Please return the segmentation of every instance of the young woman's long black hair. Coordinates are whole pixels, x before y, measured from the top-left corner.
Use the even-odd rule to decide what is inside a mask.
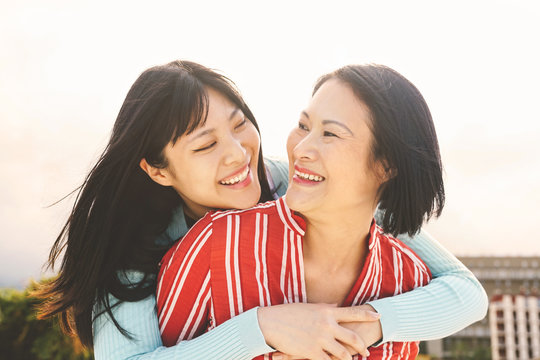
[[[198,64],[185,61],[175,61],[168,64],[151,68],[143,72],[131,87],[117,117],[109,143],[79,189],[75,204],[67,221],[57,238],[49,255],[48,266],[53,268],[64,251],[58,276],[50,283],[41,287],[35,294],[43,300],[40,310],[40,317],[60,316],[64,330],[77,335],[85,346],[92,346],[93,307],[97,303],[110,317],[123,335],[130,336],[114,319],[108,293],[122,301],[138,301],[154,293],[159,261],[167,249],[156,245],[156,237],[163,233],[171,220],[174,209],[183,203],[173,188],[158,185],[140,168],[139,163],[144,158],[153,167],[164,168],[168,165],[162,149],[170,142],[174,142],[184,134],[188,134],[205,122],[208,109],[207,88],[213,88],[225,96],[243,112],[259,131],[255,118],[230,79]],[[261,201],[271,200],[272,196],[267,179],[261,150],[259,154],[258,174],[261,184]],[[126,282],[125,273],[129,270],[136,270],[145,274],[141,280],[133,284]]]

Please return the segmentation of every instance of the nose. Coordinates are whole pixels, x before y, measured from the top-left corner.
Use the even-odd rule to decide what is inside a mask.
[[[227,165],[232,165],[241,164],[245,162],[247,152],[245,147],[241,139],[231,135],[226,142],[225,146],[224,157],[224,163]]]
[[[317,146],[315,137],[313,133],[308,134],[304,137],[294,146],[293,151],[294,158],[297,160],[311,161],[317,159]]]

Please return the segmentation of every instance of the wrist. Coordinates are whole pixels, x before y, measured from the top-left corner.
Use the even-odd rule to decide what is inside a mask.
[[[273,327],[270,322],[271,322],[272,316],[270,315],[271,311],[271,307],[257,307],[257,318],[260,331],[267,345],[272,348],[272,351],[275,351],[275,346],[272,340],[272,333]]]
[[[379,320],[381,327],[381,342],[398,341],[396,335],[400,327],[400,318],[399,314],[396,309],[396,305],[391,301],[395,298],[389,297],[371,301],[369,305],[376,310],[375,311],[381,315]]]
[[[340,323],[341,326],[348,328],[356,332],[362,339],[367,346],[377,346],[381,343],[383,335],[382,332],[382,326],[380,318],[378,320],[374,321],[351,322],[347,323]],[[368,304],[364,304],[358,307],[362,308],[368,311],[377,312],[377,310],[372,306]]]

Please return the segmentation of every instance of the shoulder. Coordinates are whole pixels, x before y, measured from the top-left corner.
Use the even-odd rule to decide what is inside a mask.
[[[390,234],[384,233],[382,229],[377,225],[377,230],[379,234],[379,238],[384,251],[388,252],[388,255],[393,254],[392,258],[398,256],[402,262],[415,266],[419,266],[423,271],[428,271],[427,267],[424,263],[422,259],[409,247],[403,242]]]
[[[211,230],[211,243],[212,251],[219,251],[217,253],[229,244],[241,239],[242,244],[243,242],[253,238],[254,234],[259,233],[263,231],[261,226],[269,222],[273,224],[278,217],[277,201],[275,200],[259,204],[249,209],[220,211],[214,212],[210,214]]]
[[[387,283],[388,281],[391,288],[395,285],[394,292],[399,293],[409,291],[419,286],[422,286],[428,283],[432,277],[429,268],[415,252],[398,239],[389,234],[382,233],[381,231],[379,237],[381,248],[381,256],[380,260],[384,264],[383,267]]]
[[[189,232],[172,247],[161,260],[157,286],[157,301],[158,309],[162,309],[170,294],[178,285],[179,278],[181,278],[180,283],[189,285],[196,284],[208,274],[210,267],[210,262],[211,248],[209,239],[212,232],[212,224],[210,214],[207,214],[192,227]]]
[[[259,204],[249,209],[236,210],[213,211],[208,213],[202,218],[187,232],[185,236],[170,249],[161,262],[163,267],[170,258],[174,258],[178,252],[185,253],[189,248],[207,245],[208,246],[213,240],[223,238],[220,236],[227,226],[231,226],[231,219],[244,219],[254,218],[259,214],[271,214],[277,212],[276,207],[276,200]]]
[[[172,246],[175,242],[186,234],[188,230],[188,227],[186,223],[183,209],[183,205],[179,205],[176,209],[174,209],[171,215],[171,219],[165,231],[156,238],[156,244],[163,246]]]
[[[378,225],[376,225],[376,232],[382,246],[389,248],[391,248],[402,253],[406,252],[410,250],[407,245],[406,245],[400,240],[392,235],[388,233],[385,233],[382,227]]]
[[[210,218],[211,223],[213,228],[220,228],[229,222],[231,218],[248,219],[257,217],[257,215],[268,214],[272,214],[277,212],[276,207],[277,200],[273,200],[267,202],[261,203],[251,208],[247,209],[235,210],[217,211],[207,214]]]
[[[207,248],[208,239],[212,233],[212,224],[211,213],[208,213],[201,219],[186,233],[184,237],[177,241],[167,252],[160,262],[160,278],[167,272],[174,271],[181,267],[181,263],[189,256],[198,256],[201,252],[204,253]]]

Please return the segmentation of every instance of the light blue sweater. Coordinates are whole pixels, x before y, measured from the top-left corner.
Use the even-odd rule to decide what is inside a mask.
[[[383,333],[383,342],[398,341],[430,340],[447,336],[483,318],[487,311],[488,302],[486,294],[479,282],[463,264],[426,233],[423,231],[412,238],[405,236],[398,237],[418,254],[430,269],[433,279],[428,285],[393,297],[376,300],[369,303],[381,314],[381,322]],[[113,312],[118,323],[133,336],[135,340],[130,340],[121,334],[106,314],[98,317],[94,322],[94,355],[96,360],[111,359],[165,360],[170,359],[249,359],[274,350],[266,344],[258,324],[256,307],[222,324],[211,331],[195,339],[182,342],[175,346],[167,348],[162,345],[156,312],[156,303],[154,295],[137,302],[124,302],[114,308]],[[188,231],[182,208],[178,208],[169,227],[157,241],[171,244]],[[278,195],[282,196],[286,192],[288,177],[288,169],[285,163],[267,160],[266,164],[271,175]],[[111,304],[117,301],[110,295]]]

